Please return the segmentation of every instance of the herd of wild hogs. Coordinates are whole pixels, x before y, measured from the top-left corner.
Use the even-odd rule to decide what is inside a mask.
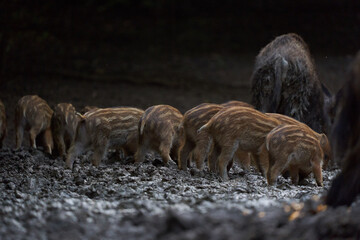
[[[360,125],[359,113],[360,109],[360,53],[356,57],[349,74],[348,80],[336,96],[332,96],[326,88],[319,80],[307,45],[299,35],[287,34],[276,38],[261,50],[257,57],[251,79],[252,83],[252,105],[238,101],[232,101],[222,104],[203,103],[183,113],[170,105],[156,105],[144,110],[132,107],[118,107],[106,108],[88,107],[79,113],[71,103],[61,103],[51,110],[46,101],[35,95],[22,97],[17,104],[15,114],[16,148],[20,148],[23,141],[24,131],[29,131],[30,145],[34,148],[41,144],[45,152],[64,157],[66,167],[72,169],[75,158],[89,149],[93,151],[92,164],[98,166],[109,149],[120,151],[126,156],[134,156],[134,163],[140,164],[150,152],[159,154],[165,164],[174,160],[182,171],[187,169],[193,161],[198,169],[203,170],[206,158],[209,170],[216,173],[224,180],[228,180],[228,173],[234,161],[239,163],[247,170],[252,164],[266,178],[269,185],[274,184],[279,175],[289,176],[294,184],[313,173],[317,185],[322,186],[322,169],[327,166],[341,163],[344,171],[335,179],[327,199],[329,205],[350,204],[360,191],[360,143],[359,139]],[[6,130],[5,107],[0,103],[0,145],[4,139]],[[330,143],[327,136],[331,136]]]

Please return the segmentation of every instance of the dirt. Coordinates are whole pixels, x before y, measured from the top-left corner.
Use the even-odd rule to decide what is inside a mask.
[[[240,236],[247,238],[292,238],[305,237],[309,239],[318,239],[322,236],[331,237],[349,237],[359,230],[360,204],[356,204],[350,209],[342,208],[322,211],[320,196],[329,189],[329,185],[337,170],[324,171],[324,188],[318,187],[311,177],[298,186],[292,185],[288,179],[279,178],[277,186],[267,186],[265,179],[253,169],[247,173],[237,166],[230,171],[230,181],[224,182],[206,171],[202,172],[193,169],[188,172],[178,171],[175,162],[165,167],[160,160],[148,161],[137,167],[124,159],[120,160],[113,156],[103,162],[99,168],[93,167],[88,159],[89,154],[76,161],[73,171],[65,169],[63,159],[51,159],[39,150],[23,149],[16,151],[7,149],[1,151],[0,205],[1,213],[0,236],[5,239],[17,239],[21,238],[32,239],[77,239],[90,238],[115,239],[119,237],[128,239],[143,238],[153,239],[236,238]],[[295,212],[299,213],[298,219],[289,221]]]
[[[73,170],[64,169],[64,159],[49,157],[40,150],[29,149],[27,142],[20,150],[14,151],[14,132],[13,119],[15,102],[22,96],[28,94],[37,94],[47,100],[51,106],[61,102],[72,102],[78,110],[85,105],[108,106],[134,106],[144,108],[156,104],[165,103],[175,106],[183,112],[203,102],[214,102],[219,103],[234,99],[250,102],[249,80],[254,57],[249,55],[233,57],[213,54],[208,56],[174,57],[169,59],[137,60],[119,76],[109,67],[103,75],[85,75],[79,72],[63,71],[37,75],[9,76],[2,81],[1,97],[7,109],[8,123],[8,136],[0,153],[0,239],[7,239],[203,239],[328,239],[360,238],[360,201],[355,202],[350,208],[327,209],[323,204],[323,199],[339,169],[323,170],[324,187],[317,187],[312,175],[298,186],[292,185],[289,179],[280,177],[276,186],[267,186],[265,179],[253,169],[245,171],[236,165],[230,172],[230,180],[224,182],[206,170],[202,172],[193,168],[186,172],[178,170],[174,161],[164,167],[160,159],[151,159],[140,165],[131,165],[131,159],[123,159],[111,152],[97,169],[89,163],[90,152],[76,160]],[[317,57],[319,74],[333,92],[340,88],[344,74],[351,57]]]

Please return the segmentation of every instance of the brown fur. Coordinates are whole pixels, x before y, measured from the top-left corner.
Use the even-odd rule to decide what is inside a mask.
[[[178,164],[179,169],[186,170],[188,163],[188,158],[191,151],[198,152],[197,148],[202,147],[200,146],[206,144],[205,148],[209,148],[207,147],[209,141],[206,135],[197,133],[198,129],[209,121],[217,112],[223,108],[223,107],[217,104],[203,103],[187,111],[184,115],[183,122],[182,124],[184,128],[185,136],[185,142],[184,146],[181,151],[181,155]],[[203,156],[202,158],[195,156],[196,161],[196,165],[198,169],[202,169],[204,160],[205,160],[206,156]]]
[[[323,144],[321,146],[322,149],[324,154],[324,162],[323,167],[325,170],[328,164],[332,159],[333,154],[332,153],[330,142],[329,142],[327,137],[324,133],[320,134],[314,131],[308,126],[305,124],[300,122],[293,118],[289,117],[285,115],[274,113],[266,113],[266,115],[270,116],[279,120],[282,124],[295,125],[305,128],[308,133],[313,135],[315,137],[320,141],[323,141]]]
[[[3,145],[3,141],[6,135],[7,131],[6,132],[7,126],[6,113],[4,104],[3,104],[1,100],[0,101],[0,149],[1,149]]]
[[[50,154],[52,153],[53,143],[51,128],[51,118],[54,111],[47,105],[46,101],[36,95],[28,95],[23,97],[18,101],[15,112],[16,141],[16,147],[17,149],[21,147],[23,139],[24,130],[28,130],[30,135],[30,145],[34,148],[36,148],[36,136],[41,135],[43,146],[46,152]]]
[[[225,103],[221,104],[221,106],[226,107],[236,107],[234,106],[245,107],[254,108],[254,106],[248,103],[240,101],[234,100],[230,100],[232,101],[229,101]]]
[[[252,77],[252,103],[255,107],[263,112],[275,112],[290,116],[308,125],[317,132],[328,133],[330,122],[330,118],[326,115],[327,108],[325,101],[327,97],[324,94],[324,89],[319,80],[315,69],[315,65],[308,47],[302,38],[296,34],[292,33],[279,36],[263,48],[257,56]]]
[[[213,141],[212,157],[208,161],[213,161],[218,163],[220,176],[224,181],[228,179],[226,168],[229,162],[233,157],[236,151],[239,149],[244,152],[250,152],[258,163],[259,149],[264,142],[266,135],[274,128],[280,124],[280,121],[274,118],[268,116],[254,109],[243,107],[230,107],[222,110],[215,114],[208,123],[201,127],[199,131],[205,131]],[[201,154],[206,154],[205,152]]]
[[[77,114],[75,108],[72,104],[68,103],[59,103],[55,107],[51,125],[54,142],[55,149],[56,149],[59,156],[65,156],[75,136],[76,129],[78,122],[80,118]]]
[[[288,170],[293,184],[297,185],[299,181],[299,174],[306,176],[313,172],[318,186],[323,186],[322,179],[322,174],[323,152],[319,144],[323,144],[324,139],[320,141],[309,131],[301,126],[297,125],[280,125],[272,130],[267,136],[264,144],[261,148],[260,154],[261,164],[269,185],[273,185],[276,181],[277,178],[283,171]]]
[[[196,162],[197,169],[203,169],[204,162],[207,156],[202,153],[205,152],[209,152],[211,145],[211,141],[206,133],[202,132],[198,133],[198,129],[209,121],[217,112],[225,107],[234,106],[252,106],[246,103],[238,101],[231,101],[220,105],[216,104],[206,103],[201,104],[187,111],[184,115],[183,123],[185,134],[186,139],[184,147],[181,152],[181,161],[179,161],[179,169],[187,170],[186,169],[188,157],[191,151],[193,151],[193,157]],[[242,164],[246,168],[248,169],[250,160],[247,153],[243,153],[240,151],[236,153],[237,158],[236,160]],[[210,164],[209,167],[211,171],[215,171],[216,167],[212,164]],[[232,162],[229,166],[230,169]]]
[[[147,108],[139,123],[139,146],[135,156],[135,162],[140,163],[144,161],[146,153],[153,150],[159,153],[162,158],[164,163],[167,164],[171,159],[176,160],[180,158],[180,152],[185,140],[184,137],[184,130],[182,124],[181,126],[183,115],[175,108],[168,105],[157,105]]]
[[[132,154],[136,152],[138,140],[138,122],[144,112],[143,110],[135,108],[119,107],[121,108],[107,108],[91,111],[82,116],[78,124],[76,132],[75,139],[72,144],[66,157],[66,166],[72,169],[75,158],[85,151],[89,149],[93,150],[92,163],[93,165],[98,166],[106,153],[109,147],[117,150],[121,150],[126,154]]]

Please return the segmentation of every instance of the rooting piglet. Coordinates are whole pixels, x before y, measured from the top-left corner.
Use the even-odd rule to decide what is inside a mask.
[[[238,149],[244,152],[250,152],[255,159],[255,162],[258,162],[258,156],[261,145],[263,144],[266,136],[271,130],[280,124],[281,122],[254,109],[245,107],[231,107],[221,110],[210,119],[210,121],[199,129],[200,132],[205,131],[213,141],[213,147],[211,157],[209,157],[209,161],[213,161],[218,164],[220,177],[224,180],[228,180],[227,169],[228,163],[229,163]],[[202,152],[201,154],[206,154],[206,152]],[[260,165],[258,168],[261,170]]]
[[[288,116],[282,114],[272,113],[266,113],[266,115],[270,116],[274,118],[275,118],[281,122],[281,124],[295,125],[303,127],[307,130],[309,134],[311,134],[318,139],[319,142],[323,141],[322,142],[321,147],[324,154],[324,160],[323,167],[325,170],[328,164],[332,159],[332,155],[333,157],[331,146],[329,141],[326,135],[323,133],[320,134],[311,129],[309,126],[303,123],[298,121],[295,119]]]
[[[184,135],[183,126],[181,125],[183,116],[176,108],[168,105],[154,105],[156,106],[149,107],[141,118],[139,124],[139,146],[135,156],[135,162],[140,163],[144,161],[147,152],[152,151],[159,153],[164,163],[167,164],[171,160],[176,160],[180,158],[180,152],[185,140]]]
[[[90,149],[93,150],[92,163],[93,165],[98,166],[105,155],[108,148],[110,148],[123,151],[125,155],[133,154],[136,152],[138,141],[138,124],[140,119],[144,112],[143,110],[135,108],[125,107],[119,107],[117,108],[105,108],[87,112],[85,115],[80,115],[81,119],[78,124],[74,141],[73,142],[66,157],[66,166],[71,169],[75,158],[85,151]]]
[[[183,123],[185,134],[186,139],[185,144],[181,152],[181,161],[179,161],[179,169],[187,170],[186,169],[188,161],[188,157],[191,151],[193,151],[193,157],[196,162],[197,168],[201,170],[203,169],[204,162],[207,156],[202,153],[209,152],[211,145],[211,140],[206,133],[201,131],[198,134],[198,129],[205,124],[219,111],[225,107],[234,106],[252,106],[246,103],[238,101],[231,101],[220,105],[216,104],[206,103],[201,104],[187,111],[184,115]],[[248,154],[240,151],[236,153],[237,159],[244,167],[248,168],[250,160]],[[217,169],[212,163],[209,167],[211,171],[215,171]],[[231,169],[232,161],[228,168]]]
[[[322,174],[323,152],[320,145],[325,144],[326,139],[324,138],[319,141],[314,135],[305,128],[297,125],[280,125],[272,130],[266,137],[265,143],[262,147],[260,153],[260,161],[265,173],[269,185],[273,185],[280,174],[286,170],[288,170],[293,184],[297,185],[300,177],[302,178],[308,176],[312,171],[318,186],[323,186]]]
[[[249,169],[251,161],[251,154],[240,150],[241,149],[238,149],[235,154],[235,159],[233,159],[245,168],[245,169]],[[234,100],[232,100],[222,104],[220,105],[227,108],[230,107],[237,107],[235,106],[242,107],[246,107],[255,109],[256,108],[252,105],[248,103],[240,101]],[[209,166],[210,170],[214,172],[216,171],[217,165],[211,167],[209,164]],[[228,171],[230,170],[232,166],[234,161],[232,160],[227,167]]]
[[[182,124],[184,128],[185,138],[185,143],[183,148],[182,148],[180,157],[178,160],[178,165],[179,169],[186,170],[189,163],[189,155],[192,150],[194,154],[199,153],[201,148],[209,149],[210,145],[211,145],[210,140],[207,135],[202,132],[198,133],[198,129],[209,121],[219,110],[223,109],[222,105],[207,103],[203,103],[187,111],[184,115]],[[199,156],[193,156],[196,162],[197,169],[203,169],[203,165],[204,161],[207,156],[203,155]]]
[[[7,128],[6,114],[5,107],[1,100],[0,101],[0,149],[1,149],[3,145],[3,141],[6,135],[6,126]]]
[[[69,103],[61,103],[56,105],[52,118],[51,126],[54,142],[55,148],[59,156],[64,157],[69,148],[75,136],[76,128],[80,117],[77,113],[74,106]]]
[[[36,95],[28,95],[21,98],[18,102],[15,111],[15,117],[16,139],[16,149],[19,149],[22,145],[24,130],[28,130],[30,137],[30,143],[31,147],[35,148],[37,147],[36,142],[37,136],[41,137],[41,141],[44,148],[47,153],[51,154],[53,146],[53,141],[51,129],[51,119],[53,111],[48,105],[45,100]]]

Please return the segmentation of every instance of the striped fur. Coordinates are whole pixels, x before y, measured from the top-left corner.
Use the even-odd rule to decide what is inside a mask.
[[[202,127],[201,126],[200,132],[204,131],[213,141],[213,147],[210,160],[214,166],[217,162],[219,168],[219,172],[222,179],[227,180],[228,178],[226,167],[233,157],[236,151],[239,149],[244,152],[250,152],[255,159],[255,162],[258,162],[258,155],[259,149],[264,142],[266,135],[274,128],[280,124],[280,121],[274,118],[268,116],[254,109],[243,107],[232,107],[221,110],[211,118],[209,122]],[[206,152],[198,154],[206,154]]]
[[[198,134],[198,129],[205,124],[219,111],[225,107],[234,106],[234,105],[241,106],[252,106],[246,103],[238,101],[231,101],[220,105],[216,104],[206,103],[201,104],[187,111],[184,115],[183,123],[185,134],[186,141],[181,153],[179,164],[179,169],[186,170],[187,165],[189,165],[188,159],[191,151],[193,153],[193,157],[196,162],[197,169],[203,169],[204,162],[207,156],[206,154],[201,154],[204,152],[209,152],[209,148],[211,147],[211,141],[208,136],[200,131]],[[243,154],[240,150],[236,155],[238,161],[242,161],[240,163],[246,167],[248,167],[250,159],[247,153]],[[215,171],[215,166],[209,165],[210,171]],[[231,167],[232,161],[229,167]]]
[[[7,132],[6,129],[7,125],[6,114],[5,107],[1,100],[0,101],[0,149],[1,149],[3,145],[3,141],[5,137]]]
[[[313,171],[318,186],[322,186],[322,167],[324,155],[318,139],[304,127],[297,125],[280,125],[272,130],[266,137],[265,146],[263,145],[260,152],[260,161],[265,173],[269,185],[273,185],[280,174],[285,171],[289,171],[293,184],[297,185],[300,177],[303,178],[307,176]]]
[[[330,143],[326,135],[323,133],[320,134],[311,129],[309,126],[304,123],[300,122],[295,119],[285,115],[276,113],[266,113],[266,115],[270,116],[277,119],[278,120],[283,124],[295,125],[303,127],[304,129],[317,138],[320,144],[324,154],[324,161],[323,168],[326,169],[328,165],[332,160],[333,159],[333,155]]]
[[[64,156],[68,150],[75,136],[76,129],[78,122],[81,118],[76,113],[75,107],[69,103],[58,103],[55,108],[52,118],[51,127],[53,136],[55,149],[56,149],[59,156]]]
[[[181,125],[183,116],[176,108],[168,105],[154,105],[156,106],[149,107],[141,118],[139,124],[139,146],[135,156],[135,163],[142,163],[145,159],[145,155],[150,151],[155,151],[160,154],[165,164],[166,164],[173,159],[179,159],[180,155],[180,151],[184,143],[184,137],[183,126]]]
[[[16,147],[17,149],[21,147],[23,139],[24,130],[28,130],[30,135],[30,145],[34,148],[36,148],[36,136],[41,135],[42,144],[46,152],[52,154],[53,142],[51,128],[51,119],[53,111],[48,105],[45,100],[36,95],[28,95],[23,97],[18,101],[15,112],[16,141]]]
[[[178,164],[179,169],[186,170],[189,163],[188,159],[191,151],[193,151],[194,154],[199,152],[198,148],[210,148],[209,140],[206,134],[198,134],[197,131],[200,127],[207,123],[217,112],[223,108],[223,107],[217,104],[203,103],[187,111],[184,115],[183,122],[182,124],[184,128],[185,136],[185,142],[184,146],[181,151],[181,154]],[[204,160],[208,156],[204,155],[196,156],[193,155],[196,165],[198,169],[202,169]]]
[[[144,111],[140,109],[128,107],[120,107],[116,108],[107,108],[101,109],[101,108],[87,112],[82,116],[80,116],[81,120],[78,124],[74,141],[70,148],[66,158],[66,164],[68,168],[73,168],[73,163],[76,157],[85,151],[90,149],[94,151],[92,158],[93,165],[98,166],[106,153],[108,148],[112,148],[118,150],[122,150],[126,154],[133,154],[136,152],[138,141],[138,123]]]

